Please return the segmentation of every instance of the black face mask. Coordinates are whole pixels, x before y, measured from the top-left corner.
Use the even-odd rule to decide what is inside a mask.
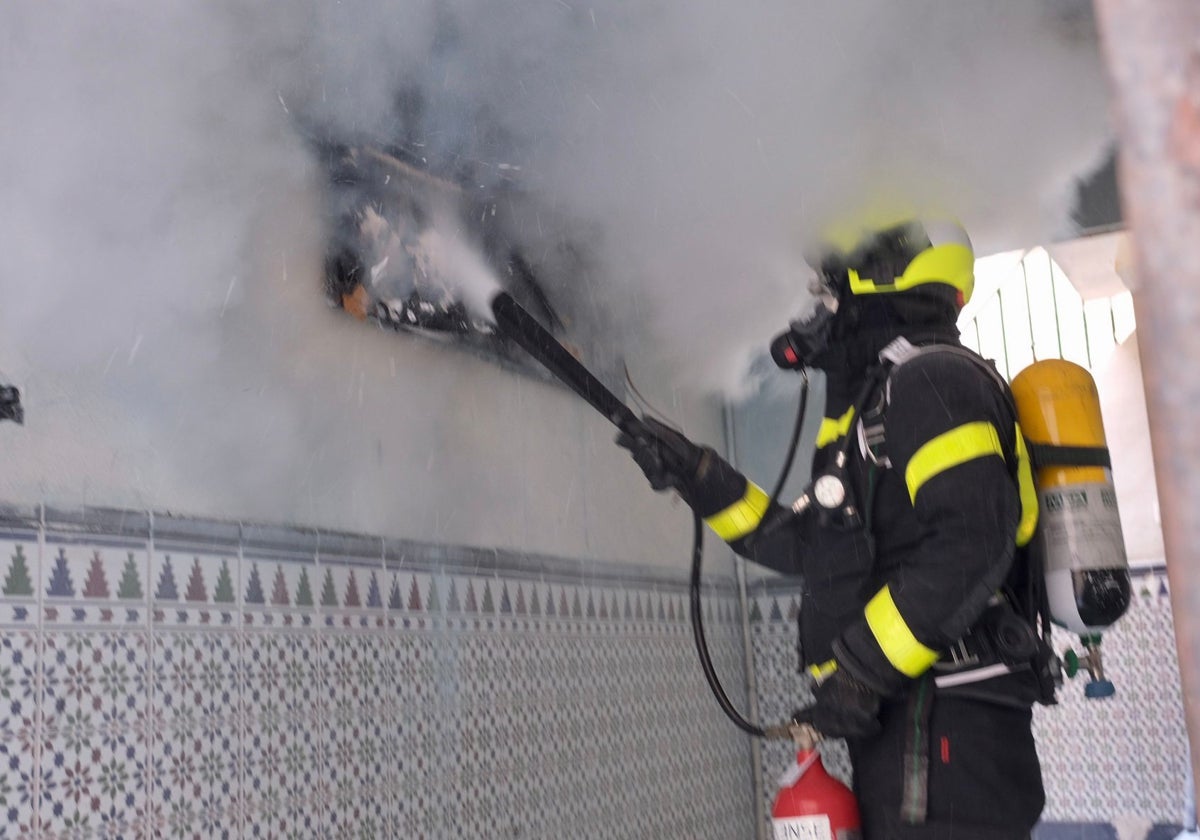
[[[871,363],[880,349],[900,333],[926,336],[935,341],[956,341],[958,336],[956,325],[958,314],[954,290],[949,287],[935,286],[922,291],[902,294],[855,296],[849,290],[847,263],[832,256],[822,263],[819,275],[810,287],[816,305],[806,315],[791,322],[787,331],[775,337],[770,344],[770,353],[777,366],[786,370],[809,368],[852,374]]]
[[[770,345],[770,353],[777,366],[786,370],[796,370],[807,367],[827,349],[835,338],[836,327],[840,326],[839,311],[843,309],[840,291],[846,287],[844,283],[839,284],[836,279],[837,275],[824,269],[809,287],[815,301],[812,310],[791,322],[787,331],[774,338]]]

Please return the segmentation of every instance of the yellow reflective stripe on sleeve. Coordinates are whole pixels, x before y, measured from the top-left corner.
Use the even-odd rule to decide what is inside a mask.
[[[1015,426],[1018,486],[1021,508],[1021,515],[1016,535],[1016,545],[1025,547],[1031,540],[1036,530],[1039,514],[1039,501],[1032,474],[1031,460],[1019,424]]]
[[[816,448],[821,448],[843,437],[848,433],[854,417],[854,408],[852,407],[838,418],[826,417],[822,419],[816,438]]]
[[[766,513],[770,499],[763,490],[751,482],[747,482],[747,488],[743,498],[723,510],[705,519],[705,523],[724,541],[731,542],[744,537],[756,529]]]
[[[889,588],[885,586],[871,600],[865,608],[864,614],[870,628],[881,649],[894,668],[907,676],[914,678],[925,672],[939,657],[937,652],[925,646],[916,639],[896,607]]]
[[[993,455],[1003,458],[1003,453],[996,429],[990,422],[978,421],[963,425],[937,436],[920,447],[910,460],[905,472],[905,478],[911,499],[914,503],[919,489],[929,480],[948,469],[978,458]]]

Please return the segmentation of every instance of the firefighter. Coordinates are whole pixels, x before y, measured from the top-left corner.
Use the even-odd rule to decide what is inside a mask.
[[[645,433],[619,438],[657,490],[675,489],[722,539],[748,559],[784,574],[802,576],[804,587],[799,618],[802,665],[814,680],[814,702],[795,715],[828,736],[847,739],[866,840],[889,838],[1028,838],[1045,800],[1031,725],[1031,703],[1052,701],[1046,652],[1036,633],[1036,576],[1025,548],[1035,527],[1037,506],[1027,455],[1007,385],[985,361],[961,347],[955,321],[973,289],[973,250],[961,226],[911,221],[867,233],[849,248],[828,250],[820,261],[812,309],[772,344],[772,356],[783,366],[824,371],[826,416],[819,429],[810,485],[796,513],[777,504],[713,451],[652,420]]]

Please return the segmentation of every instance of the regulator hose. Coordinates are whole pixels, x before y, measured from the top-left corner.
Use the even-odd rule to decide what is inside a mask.
[[[761,727],[745,719],[736,708],[725,692],[712,662],[703,626],[701,595],[701,586],[703,550],[703,522],[701,516],[693,512],[693,543],[689,593],[691,624],[698,657],[706,680],[720,708],[730,721],[744,732],[754,737],[768,737],[768,732]],[[774,509],[789,475],[802,429],[807,406],[808,384],[807,372],[802,371],[803,380],[797,414],[785,462],[775,485],[763,519],[757,528],[761,528],[767,514]]]

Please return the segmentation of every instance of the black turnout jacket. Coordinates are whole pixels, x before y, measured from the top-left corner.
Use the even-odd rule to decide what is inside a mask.
[[[974,626],[1013,574],[1018,540],[1028,540],[1036,520],[1036,504],[1025,450],[1008,390],[981,366],[984,362],[951,352],[928,352],[891,369],[870,406],[882,410],[883,450],[871,457],[857,441],[859,418],[852,404],[869,376],[865,367],[851,373],[832,371],[827,376],[825,415],[812,464],[814,478],[830,467],[847,434],[856,438],[848,445],[846,472],[863,519],[861,528],[839,526],[811,509],[796,518],[780,505],[769,511],[767,493],[710,452],[692,501],[708,525],[744,557],[777,571],[804,577],[804,591],[800,614],[802,661],[811,668],[832,659],[883,695],[895,695],[945,656],[948,649]]]

